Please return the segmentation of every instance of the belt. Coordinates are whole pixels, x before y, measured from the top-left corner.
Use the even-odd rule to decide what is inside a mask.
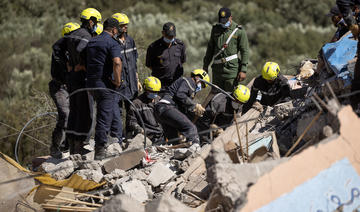
[[[214,60],[213,64],[218,64],[225,63],[227,62],[238,58],[238,56],[239,55],[235,54],[230,56],[229,57],[223,58],[216,60]]]

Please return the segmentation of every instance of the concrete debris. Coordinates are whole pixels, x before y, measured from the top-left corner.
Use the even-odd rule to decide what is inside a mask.
[[[155,211],[160,212],[179,212],[177,211],[186,212],[190,212],[194,210],[190,208],[181,203],[180,201],[171,196],[164,196],[158,200],[154,200],[149,203],[145,206],[146,212],[151,212]]]
[[[275,105],[274,107],[274,111],[276,118],[280,119],[278,120],[283,120],[285,118],[292,116],[292,111],[293,113],[294,107],[292,101],[288,101],[290,102],[287,102]]]
[[[187,148],[177,148],[179,149],[175,149],[174,152],[174,159],[181,160],[183,160],[192,154],[190,150]]]
[[[175,174],[169,167],[162,163],[156,163],[153,168],[152,166],[151,172],[147,179],[148,182],[154,187],[156,187],[160,185],[161,184],[165,183],[171,179]]]
[[[138,180],[131,180],[133,181],[126,182],[119,185],[120,191],[121,193],[125,194],[134,199],[142,203],[147,201],[148,199],[148,197],[146,189],[144,185]]]
[[[143,134],[139,134],[137,135],[132,139],[130,139],[126,142],[129,144],[127,148],[127,150],[138,149],[143,149],[144,147],[144,139],[145,139]],[[146,146],[149,147],[153,144],[152,143],[150,139],[148,138],[146,138]]]
[[[125,171],[120,169],[116,169],[109,174],[104,175],[104,180],[108,182],[109,182],[115,179],[120,178],[121,178],[127,175]]]
[[[307,79],[311,77],[315,72],[316,68],[315,63],[314,65],[311,61],[307,60],[308,61],[303,61],[301,65],[300,72],[296,77],[296,78],[300,80],[303,79]]]
[[[125,171],[126,171],[140,164],[142,159],[145,155],[144,150],[142,149],[133,149],[121,153],[120,155],[112,159],[104,164],[105,172],[110,173],[116,169],[121,169]]]
[[[92,161],[83,161],[80,166],[80,169],[84,169],[99,170],[101,171],[102,166],[100,162],[99,161],[95,161],[91,160]]]
[[[74,164],[71,160],[67,159],[59,159],[51,158],[46,161],[47,162],[42,163],[39,169],[39,171],[47,173],[51,175],[51,177],[52,177],[57,180],[62,180],[70,176],[74,171]]]
[[[74,173],[80,176],[84,179],[89,180],[91,180],[98,183],[102,180],[104,176],[101,171],[89,169],[84,169],[77,171]]]
[[[118,143],[114,143],[110,144],[110,145],[106,147],[105,156],[107,158],[115,157],[116,156],[121,154],[122,150],[122,148],[120,144]]]
[[[115,196],[110,200],[105,202],[104,206],[97,210],[95,211],[100,212],[145,212],[145,206],[141,204],[142,203],[129,196],[124,194],[120,194]]]

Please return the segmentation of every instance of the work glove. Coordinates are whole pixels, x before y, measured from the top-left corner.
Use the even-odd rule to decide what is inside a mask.
[[[223,131],[224,133],[224,130],[215,124],[211,124],[210,127],[210,129],[217,129],[212,131],[213,132],[213,136],[215,137],[219,136]]]
[[[353,35],[355,40],[359,39],[358,38],[359,34],[360,29],[359,31],[359,26],[356,24],[351,24],[349,28]]]
[[[253,108],[261,113],[264,111],[263,106],[257,101],[253,104],[252,108]]]
[[[137,87],[139,92],[142,92],[143,88],[141,83],[140,82],[138,78],[137,83]]]
[[[202,117],[203,113],[205,112],[205,108],[203,108],[201,104],[196,104],[194,109],[193,112],[194,112],[196,116],[201,117]]]

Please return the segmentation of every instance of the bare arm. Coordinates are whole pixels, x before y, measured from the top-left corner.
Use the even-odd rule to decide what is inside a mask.
[[[121,83],[122,64],[122,62],[120,58],[119,57],[115,57],[114,59],[113,57],[113,69],[114,79],[111,79],[112,82],[117,88],[120,87]]]

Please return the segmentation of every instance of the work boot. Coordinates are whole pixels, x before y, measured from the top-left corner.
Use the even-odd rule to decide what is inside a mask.
[[[89,151],[83,147],[85,146],[83,141],[77,140],[75,140],[73,145],[73,153],[69,153],[72,154],[77,154],[84,155],[88,153],[89,153]]]
[[[99,145],[95,144],[95,154],[94,159],[97,160],[101,160],[105,159],[105,146],[103,145]]]
[[[57,159],[61,159],[62,157],[62,153],[59,148],[59,147],[55,145],[51,145],[50,148],[50,156]]]

